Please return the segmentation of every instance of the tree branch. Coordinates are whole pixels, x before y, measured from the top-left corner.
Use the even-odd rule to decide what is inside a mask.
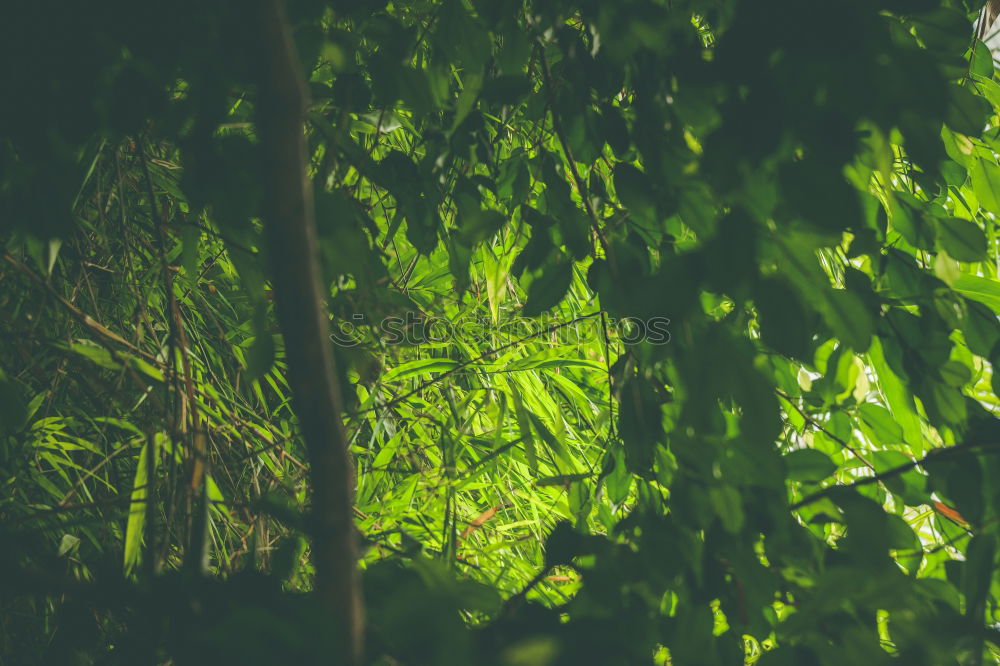
[[[353,666],[359,663],[363,640],[363,612],[356,570],[356,550],[352,513],[355,476],[342,421],[343,409],[335,360],[332,352],[314,216],[311,182],[306,173],[308,156],[304,133],[307,103],[306,89],[282,0],[257,0],[262,53],[258,68],[257,122],[262,163],[264,219],[278,319],[285,339],[289,381],[296,411],[309,455],[312,501],[312,553],[316,572],[315,593],[343,627],[342,651],[331,656],[331,663]]]
[[[849,484],[828,486],[814,493],[791,505],[790,509],[794,511],[827,497],[832,493],[844,488],[855,488],[881,482],[898,476],[919,466],[923,466],[970,454],[1000,454],[1000,445],[993,443],[987,444],[961,445],[935,449],[923,457],[886,470],[868,477],[861,478]]]

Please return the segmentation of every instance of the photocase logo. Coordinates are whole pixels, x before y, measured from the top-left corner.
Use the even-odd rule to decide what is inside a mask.
[[[646,343],[656,345],[668,344],[671,339],[669,328],[670,319],[665,317],[611,319],[594,312],[568,321],[545,317],[532,318],[514,317],[498,323],[475,315],[464,315],[454,319],[442,317],[427,317],[415,312],[408,312],[401,316],[391,316],[373,320],[362,314],[355,314],[349,319],[335,320],[330,339],[341,347],[351,347],[363,344],[378,343],[385,345],[413,345],[461,341],[468,344],[486,344],[500,337],[526,340],[557,331],[563,344],[582,344],[603,341],[604,336],[629,344]]]

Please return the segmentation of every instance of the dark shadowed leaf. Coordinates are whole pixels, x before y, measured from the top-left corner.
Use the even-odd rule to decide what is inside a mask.
[[[523,310],[524,316],[536,316],[553,307],[564,297],[570,285],[573,274],[573,263],[569,260],[564,258],[553,260],[544,266],[540,275],[533,280],[529,286],[527,298]]]

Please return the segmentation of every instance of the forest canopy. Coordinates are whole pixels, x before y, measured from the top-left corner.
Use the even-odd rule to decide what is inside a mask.
[[[991,367],[1000,357],[1000,84],[990,47],[1000,3],[971,0],[617,0],[282,0],[72,3],[37,0],[0,10],[0,664],[438,666],[1000,664],[1000,378]]]

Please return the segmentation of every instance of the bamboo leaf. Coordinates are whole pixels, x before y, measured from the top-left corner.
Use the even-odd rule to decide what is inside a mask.
[[[384,382],[398,381],[425,374],[444,372],[451,370],[459,366],[459,362],[451,359],[437,358],[430,358],[426,359],[419,359],[399,365],[383,375],[382,380]]]
[[[151,480],[148,475],[150,467],[155,471],[156,465],[155,444],[156,438],[147,437],[139,456],[133,480],[124,540],[124,557],[123,568],[126,574],[133,573],[140,562],[143,539],[146,522],[147,504],[151,497],[149,490]]]

